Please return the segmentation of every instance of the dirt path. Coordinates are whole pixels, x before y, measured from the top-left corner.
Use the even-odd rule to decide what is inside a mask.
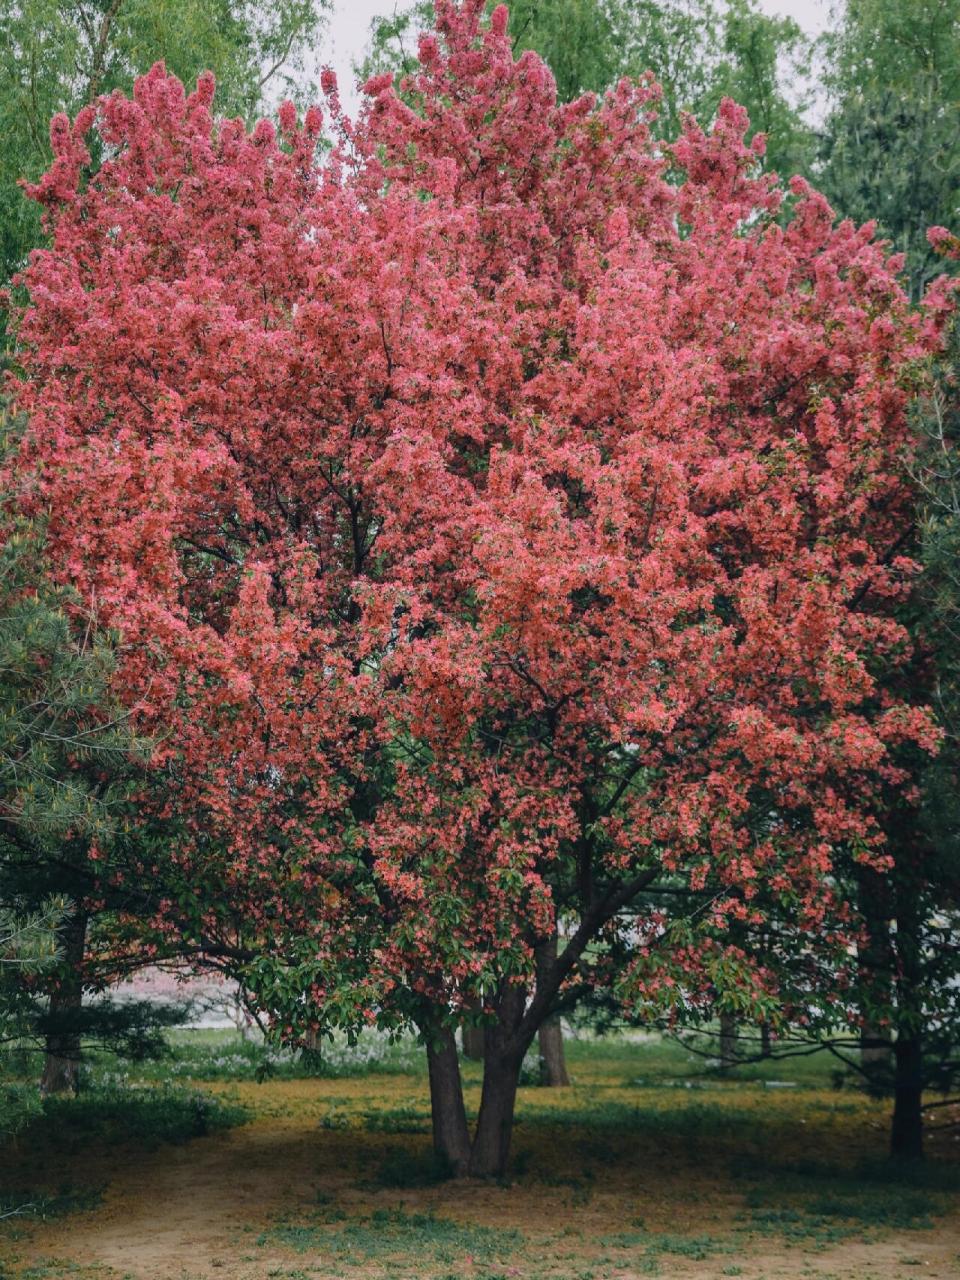
[[[254,1230],[285,1206],[302,1201],[304,1187],[311,1182],[318,1134],[281,1120],[261,1120],[243,1128],[145,1155],[127,1155],[101,1169],[110,1179],[101,1207],[37,1229],[25,1254],[35,1264],[45,1256],[87,1265],[95,1264],[136,1280],[164,1280],[174,1277],[224,1276],[265,1276],[263,1250],[253,1250]],[[239,1262],[240,1253],[256,1252],[256,1265],[249,1268]]]

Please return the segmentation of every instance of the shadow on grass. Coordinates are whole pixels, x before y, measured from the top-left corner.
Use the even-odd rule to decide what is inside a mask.
[[[736,1159],[729,1163],[733,1178],[753,1184],[746,1189],[747,1212],[741,1220],[741,1229],[775,1233],[787,1239],[812,1240],[822,1247],[852,1236],[872,1235],[878,1230],[932,1230],[935,1219],[951,1209],[951,1193],[960,1187],[960,1168],[929,1162],[902,1164],[879,1160],[863,1161],[849,1167],[819,1160]]]

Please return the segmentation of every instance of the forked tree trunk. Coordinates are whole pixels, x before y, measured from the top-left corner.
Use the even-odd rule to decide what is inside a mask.
[[[462,1176],[467,1172],[470,1161],[470,1139],[465,1110],[457,1049],[454,1033],[448,1027],[435,1030],[427,1043],[427,1050],[431,1103],[433,1142],[435,1153],[446,1162],[454,1175]]]
[[[894,1108],[891,1131],[891,1155],[898,1159],[921,1159],[923,1155],[923,1120],[922,1111],[923,1077],[922,1045],[918,1036],[899,1036],[894,1044],[895,1074]]]
[[[517,1035],[525,1011],[526,989],[512,984],[500,993],[497,1022],[485,1028],[484,1066],[481,1100],[470,1160],[470,1172],[473,1176],[487,1178],[502,1176],[506,1171],[510,1150],[517,1090],[524,1055],[534,1034],[532,1029],[524,1042]]]
[[[453,1176],[498,1177],[505,1172],[509,1155],[517,1089],[523,1057],[535,1032],[531,1030],[522,1041],[518,1034],[525,1007],[526,993],[524,989],[510,986],[502,993],[497,1004],[497,1022],[484,1028],[483,1082],[479,1112],[472,1142],[466,1119],[456,1041],[452,1029],[441,1026],[436,1018],[423,1026],[428,1058],[434,1150],[447,1163]]]
[[[75,1024],[82,1005],[82,965],[85,945],[87,918],[85,913],[77,909],[66,916],[58,930],[59,940],[63,955],[63,975],[56,989],[51,994],[49,1004],[51,1028],[46,1037],[44,1063],[39,1090],[43,1096],[77,1092],[81,1045],[79,1033]],[[63,1023],[62,1029],[57,1027],[58,1021]]]
[[[566,1069],[562,1025],[559,1017],[555,1016],[544,1022],[539,1031],[539,1050],[541,1083],[548,1087],[565,1087],[570,1084]]]

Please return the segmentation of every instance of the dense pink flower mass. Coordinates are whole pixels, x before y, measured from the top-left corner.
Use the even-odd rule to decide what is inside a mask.
[[[635,939],[634,995],[652,991],[661,923],[630,912],[639,891],[660,875],[714,890],[703,927],[754,919],[777,896],[815,933],[830,912],[829,873],[839,846],[882,858],[871,800],[897,740],[933,741],[928,719],[882,694],[876,673],[906,646],[892,608],[912,569],[899,555],[908,521],[906,404],[945,311],[941,297],[911,313],[892,260],[867,227],[835,226],[827,202],[797,178],[782,222],[783,189],[761,170],[743,110],[727,100],[709,133],[690,120],[672,148],[651,141],[656,86],[623,82],[605,97],[557,105],[551,73],[532,52],[514,61],[503,8],[484,27],[481,0],[441,4],[404,98],[378,76],[355,126],[332,107],[339,142],[320,152],[321,113],[280,109],[280,128],[214,119],[209,76],[188,96],[163,67],[52,130],[55,164],[32,193],[48,207],[53,246],[32,256],[21,335],[31,429],[22,462],[24,501],[49,510],[51,543],[62,571],[124,637],[121,690],[155,731],[186,830],[178,857],[206,936],[258,936],[260,998],[288,1010],[312,987],[316,1020],[452,1010],[476,995],[526,1037],[558,991],[598,962],[597,940]],[[560,913],[569,940],[557,963],[535,963]],[[694,973],[699,943],[691,935],[664,971]],[[509,1014],[504,993],[518,986],[543,998]],[[88,173],[91,129],[106,159]]]

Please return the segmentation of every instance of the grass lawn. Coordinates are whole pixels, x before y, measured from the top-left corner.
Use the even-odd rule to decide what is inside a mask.
[[[288,1057],[272,1057],[226,1033],[182,1032],[172,1036],[172,1058],[118,1075],[107,1063],[95,1064],[84,1096],[25,1109],[0,1171],[0,1210],[30,1206],[0,1223],[0,1277],[169,1280],[357,1277],[493,1280],[628,1280],[632,1277],[814,1277],[858,1280],[960,1276],[960,1144],[944,1134],[921,1169],[897,1172],[884,1161],[888,1107],[859,1093],[831,1087],[834,1063],[824,1055],[750,1067],[724,1079],[680,1047],[650,1037],[568,1043],[570,1089],[521,1089],[511,1175],[500,1184],[443,1182],[429,1148],[429,1101],[421,1052],[408,1042],[392,1046],[374,1038],[327,1052],[318,1077]],[[479,1101],[479,1069],[466,1065],[468,1106]]]

